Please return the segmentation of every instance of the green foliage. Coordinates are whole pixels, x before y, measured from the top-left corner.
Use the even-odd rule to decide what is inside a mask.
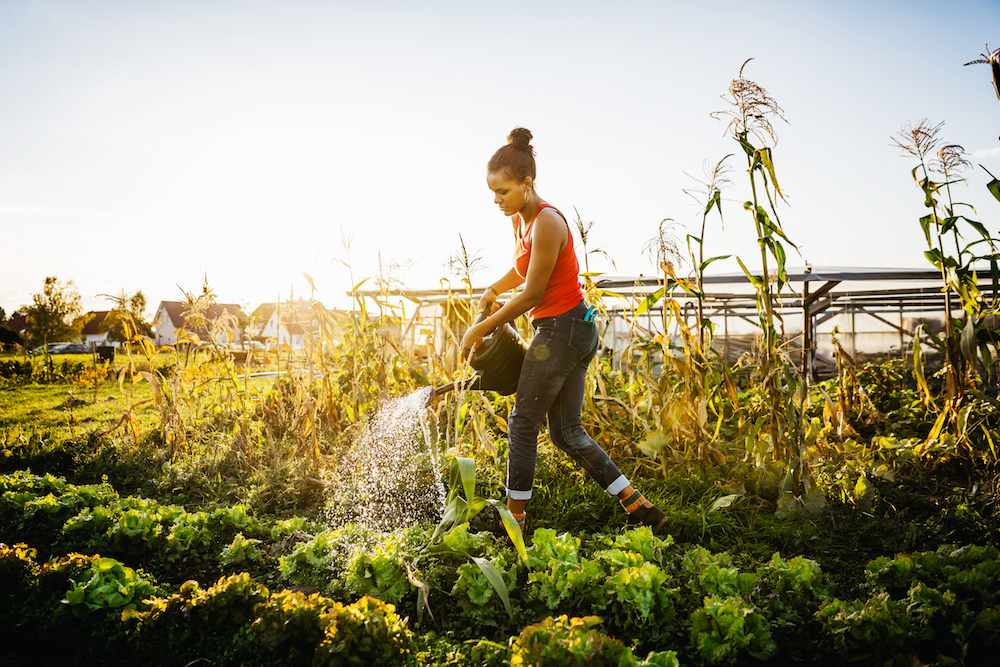
[[[338,604],[317,594],[307,596],[300,593],[286,590],[272,594],[268,600],[257,609],[257,617],[252,626],[265,650],[275,656],[284,655],[293,664],[311,661],[316,648],[325,636],[325,631]]]
[[[262,560],[263,556],[257,546],[262,541],[254,539],[247,539],[242,532],[238,532],[231,543],[223,549],[220,555],[220,562],[224,567],[233,568],[243,566],[249,563]]]
[[[610,638],[594,628],[602,623],[602,619],[596,615],[579,618],[563,615],[559,617],[551,617],[525,628],[514,643],[510,667],[574,667],[619,665],[621,657],[631,652],[620,641]]]
[[[867,600],[848,602],[835,599],[823,605],[817,616],[835,649],[849,661],[877,660],[880,655],[890,655],[905,646],[910,633],[902,603],[892,601],[887,593],[883,592]]]
[[[258,607],[259,616],[253,627],[260,637],[264,648],[273,654],[287,656],[290,665],[309,660],[314,665],[365,665],[376,664],[399,665],[409,651],[411,636],[404,622],[396,615],[394,606],[366,596],[354,603],[346,606],[315,594],[307,597],[290,590],[273,594],[267,602]]]
[[[128,605],[138,604],[146,596],[153,592],[153,586],[147,581],[138,576],[134,570],[111,558],[98,558],[93,561],[89,570],[79,579],[74,581],[63,602],[71,607],[76,616],[85,616],[91,611],[122,608]]]
[[[748,656],[764,661],[774,655],[778,648],[772,638],[767,620],[749,603],[740,597],[711,595],[706,597],[702,608],[695,611],[691,618],[691,640],[699,655],[710,664],[734,665]]]
[[[361,549],[354,551],[347,565],[344,584],[347,591],[358,596],[370,596],[392,603],[399,603],[411,589],[406,566],[407,557],[413,547],[412,536],[405,533],[385,535],[371,550]]]
[[[464,548],[468,542],[467,524],[489,505],[497,510],[504,528],[523,563],[529,562],[521,529],[504,502],[494,499],[487,499],[476,495],[476,459],[456,456],[451,460],[449,478],[449,490],[443,515],[424,550],[427,554],[451,555],[469,559],[479,568],[483,576],[493,587],[509,616],[513,618],[513,609],[503,574],[496,564],[488,559],[474,556]],[[426,585],[414,578],[412,583],[417,587],[418,618],[422,618],[423,611],[428,608]],[[408,579],[412,578],[407,571]]]
[[[298,544],[289,555],[279,557],[279,569],[282,580],[288,580],[293,583],[302,584],[324,577],[332,577],[335,563],[338,556],[335,536],[325,530],[314,536],[311,540]]]
[[[817,615],[834,648],[847,659],[854,660],[883,658],[903,650],[938,654],[955,659],[984,659],[999,647],[994,633],[984,632],[984,623],[995,618],[1000,607],[1000,553],[996,548],[971,546],[957,548],[945,546],[936,551],[876,558],[866,566],[866,576],[873,593],[870,598],[851,601],[835,599],[823,604]]]
[[[395,612],[394,606],[365,595],[355,603],[345,606],[337,605],[327,626],[322,641],[316,649],[313,665],[317,666],[352,665],[365,666],[378,664],[390,667],[404,664],[410,652],[412,637],[405,623]]]
[[[609,549],[595,551],[589,559],[579,555],[580,540],[567,534],[557,535],[553,530],[537,529],[533,536],[533,543],[528,552],[530,569],[527,583],[533,584],[528,599],[538,601],[547,613],[592,610],[604,612],[611,627],[624,632],[641,632],[646,640],[656,645],[678,630],[676,610],[680,599],[679,592],[668,585],[669,576],[658,563],[665,555],[661,552],[670,542],[654,537],[649,528],[639,528],[617,536]]]
[[[675,651],[650,652],[644,660],[636,659],[631,650],[620,641],[604,634],[598,628],[602,622],[601,618],[594,615],[580,618],[563,615],[558,617],[549,617],[540,622],[527,626],[514,642],[510,663],[511,667],[678,667],[679,663]]]
[[[598,561],[582,560],[579,555],[580,539],[564,533],[557,535],[555,531],[548,529],[536,529],[533,534],[531,547],[527,550],[529,570],[528,582],[536,585],[531,588],[530,598],[539,601],[548,612],[562,611],[573,612],[602,607],[604,601],[601,590],[605,577],[605,571]]]
[[[80,294],[72,280],[62,284],[54,275],[45,278],[42,291],[32,295],[33,303],[23,309],[31,328],[31,345],[37,345],[66,340],[75,340],[79,338],[83,323],[80,319],[82,311]]]
[[[459,565],[457,569],[457,578],[450,592],[455,601],[458,611],[462,618],[479,626],[488,627],[501,627],[509,618],[495,585],[495,581],[487,576],[480,566],[473,562],[467,562]],[[516,589],[517,579],[516,562],[511,564],[502,552],[492,558],[491,562],[501,576],[508,596]]]
[[[0,543],[0,639],[5,638],[23,619],[21,602],[29,598],[37,587],[37,579],[40,569],[34,559],[37,555],[37,550],[20,543],[10,546]]]
[[[522,560],[527,564],[524,541],[521,530],[506,504],[498,500],[484,498],[476,495],[476,464],[475,459],[457,456],[452,458],[449,469],[449,490],[443,515],[431,539],[433,543],[445,532],[457,526],[468,523],[488,506],[492,506],[498,513],[505,530]]]
[[[623,568],[608,578],[605,590],[608,596],[609,612],[618,627],[628,627],[641,628],[654,622],[658,625],[672,626],[675,619],[674,608],[679,596],[676,590],[666,586],[668,575],[655,564],[646,562],[639,566]]]

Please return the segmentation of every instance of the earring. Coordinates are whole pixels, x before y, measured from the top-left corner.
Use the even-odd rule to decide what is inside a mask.
[[[527,203],[529,198],[528,195],[528,190],[526,189],[524,193],[525,197],[525,203]]]

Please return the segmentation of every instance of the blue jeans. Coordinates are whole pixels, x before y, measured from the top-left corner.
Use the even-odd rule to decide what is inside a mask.
[[[536,319],[533,324],[536,331],[525,357],[518,383],[515,404],[508,423],[509,439],[507,481],[507,497],[516,500],[526,500],[531,498],[537,453],[537,438],[544,419],[548,416],[550,436],[555,444],[582,466],[609,495],[615,496],[628,486],[629,482],[605,452],[582,428],[581,417],[587,368],[598,350],[598,335],[595,323],[584,320],[588,306],[583,302],[561,315]]]

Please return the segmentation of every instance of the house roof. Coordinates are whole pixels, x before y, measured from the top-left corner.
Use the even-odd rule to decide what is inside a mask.
[[[80,334],[87,335],[96,335],[101,333],[100,327],[111,311],[91,311],[86,314],[93,317],[90,317],[82,329]]]
[[[26,333],[30,331],[30,326],[25,315],[17,313],[11,316],[7,321],[5,325],[8,328],[19,333]]]
[[[171,323],[175,329],[185,327],[187,323],[183,313],[189,308],[185,302],[173,301],[161,301],[160,305],[157,310],[158,313],[161,309],[165,311]],[[234,304],[222,304],[214,303],[209,305],[206,311],[205,316],[207,320],[213,321],[227,313],[241,319],[246,317],[241,307]]]
[[[326,310],[321,302],[299,299],[294,301],[263,303],[251,313],[251,318],[262,323],[268,321],[277,308],[282,322],[311,322],[313,318],[313,312]]]

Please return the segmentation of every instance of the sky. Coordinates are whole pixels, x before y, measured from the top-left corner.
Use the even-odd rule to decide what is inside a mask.
[[[711,113],[728,107],[721,97],[748,57],[744,75],[766,88],[782,108],[787,122],[775,121],[774,167],[789,202],[778,209],[785,232],[799,249],[790,253],[789,266],[927,267],[919,218],[925,214],[922,195],[909,174],[914,165],[890,140],[906,123],[943,122],[942,141],[963,146],[974,165],[955,192],[993,233],[1000,235],[1000,204],[986,191],[987,169],[1000,176],[1000,106],[986,65],[962,66],[990,47],[1000,47],[1000,1],[907,1],[611,2],[320,1],[0,1],[0,305],[9,315],[42,289],[46,275],[75,281],[85,310],[109,310],[107,295],[142,290],[150,306],[200,291],[205,279],[220,301],[247,307],[311,294],[304,273],[313,277],[318,300],[341,307],[352,284],[384,274],[414,290],[462,285],[447,265],[462,243],[478,261],[474,284],[484,287],[508,270],[512,248],[510,228],[486,186],[485,164],[513,127],[528,127],[536,137],[538,194],[573,218],[594,222],[588,243],[590,271],[631,276],[657,272],[643,248],[668,217],[679,237],[700,231],[699,207],[682,190],[696,186],[704,163],[741,150]],[[750,193],[744,163],[734,159],[722,220],[710,218],[705,252],[735,257],[712,266],[712,272],[738,271],[735,256],[760,264],[752,221],[740,206]]]

